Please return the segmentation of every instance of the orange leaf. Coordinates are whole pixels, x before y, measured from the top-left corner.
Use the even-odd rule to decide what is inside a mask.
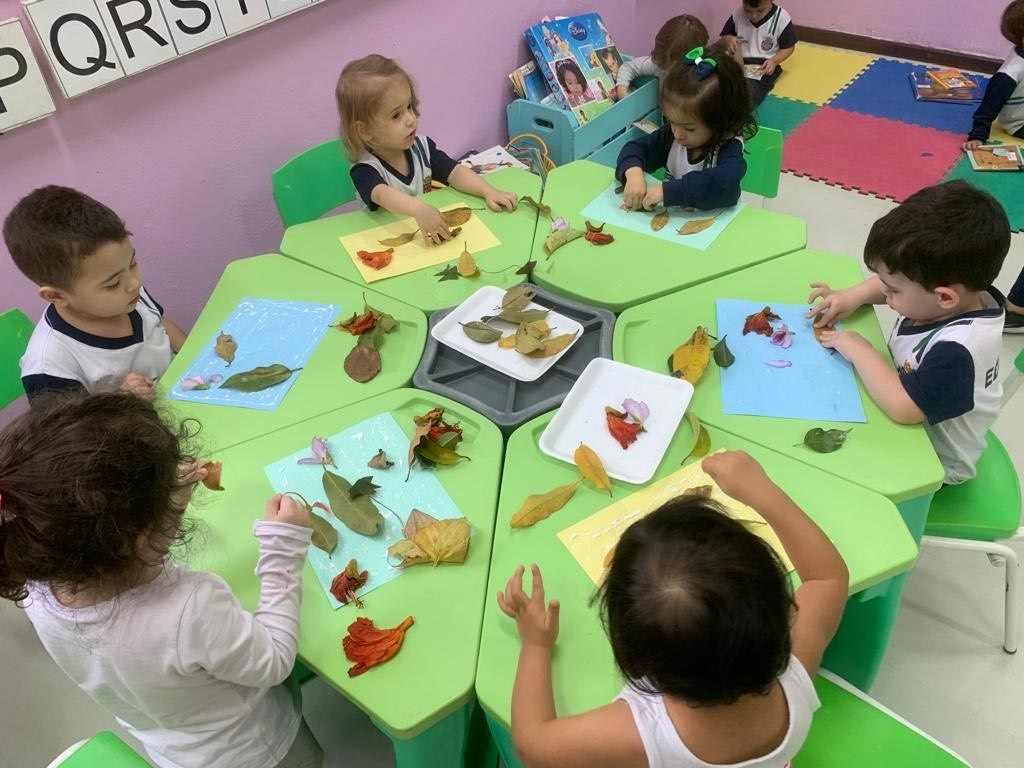
[[[589,479],[599,490],[607,491],[611,497],[612,492],[609,478],[600,457],[587,444],[581,443],[574,453],[574,462],[585,478]]]
[[[348,628],[348,633],[342,640],[342,645],[346,658],[355,663],[347,672],[350,677],[358,676],[369,669],[392,659],[401,649],[406,631],[414,624],[413,616],[409,616],[399,625],[390,629],[377,629],[370,619],[363,617],[357,618]]]
[[[372,268],[379,270],[384,268],[391,262],[394,249],[390,248],[380,251],[357,251],[357,256],[363,263]]]

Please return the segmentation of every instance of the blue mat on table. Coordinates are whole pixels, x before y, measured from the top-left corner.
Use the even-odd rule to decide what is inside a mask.
[[[909,84],[909,77],[912,72],[925,71],[928,67],[883,58],[879,58],[828,104],[833,107],[845,110],[965,135],[969,131],[977,104],[956,104],[915,100]],[[987,86],[988,78],[973,75],[983,90]]]

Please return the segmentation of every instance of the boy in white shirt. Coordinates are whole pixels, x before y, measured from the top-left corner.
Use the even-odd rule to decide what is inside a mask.
[[[651,55],[636,57],[622,64],[616,74],[616,85],[609,94],[613,101],[621,100],[628,94],[632,81],[642,76],[653,76],[661,80],[672,66],[694,48],[707,46],[709,39],[708,31],[702,22],[694,16],[687,14],[672,17],[663,24],[656,35]]]
[[[728,38],[735,37],[741,46],[744,63],[756,68],[748,71],[747,81],[755,107],[761,103],[774,86],[782,71],[781,64],[793,54],[797,42],[797,38],[790,14],[771,0],[743,0],[743,5],[732,14],[723,27],[721,35]]]

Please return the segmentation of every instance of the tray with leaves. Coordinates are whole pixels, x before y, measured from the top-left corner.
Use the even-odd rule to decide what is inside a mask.
[[[494,286],[484,286],[449,313],[445,318],[430,330],[434,339],[499,372],[523,382],[535,381],[547,372],[581,336],[584,328],[579,322],[535,302],[535,289],[530,284],[522,284],[506,291]]]

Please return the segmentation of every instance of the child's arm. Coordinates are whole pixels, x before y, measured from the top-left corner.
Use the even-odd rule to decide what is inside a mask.
[[[532,594],[528,596],[523,589],[523,566],[518,567],[503,592],[498,592],[497,600],[502,611],[516,621],[522,644],[512,698],[512,733],[517,752],[526,768],[599,768],[617,766],[646,765],[643,748],[627,705],[619,701],[582,715],[559,719],[556,714],[551,675],[551,654],[559,630],[559,605],[557,599],[546,605],[541,573],[537,565],[532,565]]]
[[[808,303],[812,305],[808,312],[808,317],[813,318],[815,327],[822,328],[831,326],[836,322],[848,316],[865,304],[885,304],[883,285],[878,275],[872,275],[861,283],[842,290],[834,290],[824,283],[812,283]],[[813,303],[820,299],[818,303]]]
[[[767,59],[762,65],[761,70],[764,75],[769,76],[774,74],[778,66],[791,57],[794,52],[797,43],[797,39],[793,24],[791,21],[781,33],[778,40],[778,46],[780,50],[773,56]]]
[[[494,187],[482,176],[462,165],[455,165],[448,177],[448,184],[459,190],[483,199],[490,209],[494,211],[507,210],[516,210],[518,199],[515,193],[499,190]]]
[[[741,181],[747,169],[741,142],[734,139],[720,147],[717,162],[714,167],[689,173],[678,179],[665,181],[659,186],[649,187],[642,206],[649,211],[661,205],[689,207],[705,210],[712,210],[735,205],[739,201]]]
[[[642,136],[627,143],[620,152],[617,162],[615,175],[618,180],[624,182],[623,207],[630,210],[637,210],[644,207],[644,199],[648,191],[644,175],[645,171],[653,171],[665,166],[674,139],[670,125],[666,123],[656,132]]]
[[[848,595],[849,574],[845,563],[833,544],[814,522],[776,485],[769,479],[760,465],[746,453],[729,451],[712,455],[703,461],[702,467],[729,496],[752,507],[764,517],[778,536],[795,567],[802,583],[795,593],[797,611],[791,631],[792,652],[811,676],[817,671],[824,651],[839,625]]]
[[[992,124],[1016,89],[1018,83],[1011,76],[999,70],[989,81],[982,101],[974,114],[972,127],[964,145],[964,149],[974,149],[980,146],[989,139]]]
[[[618,72],[615,86],[612,90],[612,100],[619,100],[628,95],[629,87],[634,79],[644,76],[659,76],[660,72],[650,56],[640,56],[623,63]]]
[[[169,338],[171,349],[175,354],[179,352],[187,339],[187,335],[183,329],[164,315],[161,320],[162,325]]]

